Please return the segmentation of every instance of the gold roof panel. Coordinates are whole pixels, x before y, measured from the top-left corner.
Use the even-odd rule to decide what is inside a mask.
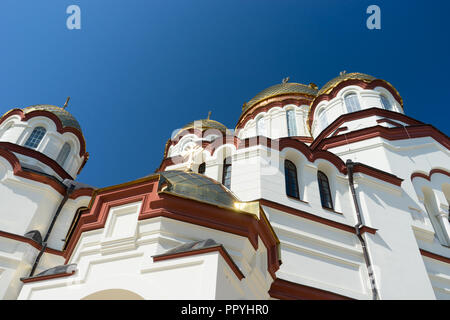
[[[316,97],[318,90],[314,88],[314,85],[306,85],[298,83],[291,83],[287,82],[285,83],[277,84],[265,89],[259,93],[253,98],[242,106],[242,112],[246,112],[248,110],[257,103],[269,98],[281,95],[291,94],[308,95],[306,96]]]
[[[57,106],[51,105],[33,105],[22,109],[24,113],[25,114],[30,113],[33,111],[41,110],[43,111],[47,111],[52,113],[58,117],[62,123],[63,127],[72,127],[77,129],[81,132],[81,127],[78,122],[68,111],[63,108]]]
[[[327,94],[331,92],[333,88],[334,88],[342,82],[348,80],[354,79],[361,80],[366,82],[370,82],[376,79],[375,77],[362,73],[344,73],[339,76],[329,81],[319,90],[318,95]]]

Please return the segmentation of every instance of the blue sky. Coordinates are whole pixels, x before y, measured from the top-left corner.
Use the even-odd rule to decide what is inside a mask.
[[[403,97],[405,114],[434,126],[449,135],[448,123],[450,92],[447,78],[450,72],[449,51],[450,45],[448,17],[449,1],[409,1],[319,0],[315,1],[285,0],[166,0],[162,1],[130,0],[1,0],[0,5],[0,87],[0,114],[13,108],[39,104],[63,105],[67,96],[72,96],[68,110],[76,117],[82,127],[90,158],[77,180],[99,187],[121,183],[150,174],[159,166],[166,141],[174,130],[193,120],[205,118],[211,109],[213,118],[233,129],[240,114],[242,104],[267,87],[280,82],[287,75],[292,81],[308,84],[313,81],[320,87],[342,71],[366,73],[387,80],[395,86]],[[81,30],[66,29],[66,7],[76,3],[81,9]],[[381,30],[366,29],[366,7],[376,3],[381,9]]]

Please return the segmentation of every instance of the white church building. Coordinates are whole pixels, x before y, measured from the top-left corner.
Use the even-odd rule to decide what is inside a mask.
[[[209,118],[190,123],[175,132],[166,144],[161,164],[153,174],[118,185],[97,188],[75,181],[89,157],[80,124],[64,107],[38,105],[10,110],[0,118],[0,299],[190,299],[362,299],[450,299],[450,234],[449,213],[450,191],[450,139],[435,127],[405,115],[401,96],[390,82],[364,74],[343,72],[319,89],[314,83],[307,85],[284,81],[262,91],[242,106],[242,112],[233,130]]]

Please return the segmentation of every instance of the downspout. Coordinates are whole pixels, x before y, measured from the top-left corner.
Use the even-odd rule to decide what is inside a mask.
[[[372,300],[378,300],[379,296],[378,291],[376,286],[375,277],[365,241],[360,231],[360,230],[364,225],[363,221],[355,190],[353,176],[353,168],[355,164],[352,160],[348,159],[346,162],[347,171],[349,179],[349,184],[352,194],[352,196],[356,212],[358,222],[355,226],[355,231],[357,236],[360,241],[362,247],[364,258],[368,272],[370,282],[372,291]]]
[[[31,271],[29,277],[32,277],[46,248],[47,248],[47,242],[56,221],[56,220],[60,213],[64,205],[68,199],[71,193],[74,191],[75,185],[71,184],[70,185],[70,186],[65,188],[65,194],[58,207],[53,217],[49,227],[45,236],[41,244],[43,246],[42,247],[35,261]]]

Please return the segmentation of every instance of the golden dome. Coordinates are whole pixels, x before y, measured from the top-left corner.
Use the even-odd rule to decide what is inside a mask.
[[[188,172],[177,170],[171,170],[167,171],[159,172],[160,178],[158,191],[163,191],[167,193],[173,193],[180,196],[211,204],[229,208],[235,208],[235,204],[238,200],[234,197],[232,193],[225,188],[222,184],[204,175],[190,171]]]
[[[52,113],[57,116],[60,120],[64,128],[65,127],[70,127],[75,128],[81,131],[81,128],[77,120],[67,111],[63,108],[52,105],[33,105],[22,109],[25,115],[34,111],[47,111]]]
[[[337,77],[327,82],[319,91],[317,95],[328,94],[332,91],[332,89],[339,85],[342,82],[348,80],[354,80],[352,79],[360,80],[366,82],[370,82],[376,79],[375,77],[362,73],[343,73]]]
[[[296,95],[310,96],[314,98],[317,94],[318,90],[314,84],[308,85],[297,83],[290,83],[286,82],[286,83],[277,84],[265,89],[259,93],[253,98],[249,101],[243,105],[242,109],[243,113],[259,102],[272,97],[291,94]]]
[[[217,121],[209,119],[201,119],[189,123],[187,124],[178,131],[175,136],[179,135],[183,131],[191,129],[195,129],[203,131],[207,130],[212,129],[218,130],[224,134],[226,134],[228,130],[226,126]]]

